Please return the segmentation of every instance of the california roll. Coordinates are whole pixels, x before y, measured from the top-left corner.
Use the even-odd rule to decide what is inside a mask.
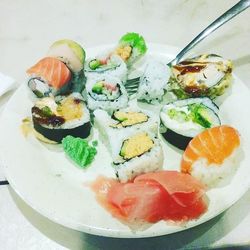
[[[88,79],[88,80],[86,84],[86,93],[83,94],[88,96],[87,97],[87,102],[89,109],[94,110],[99,108],[111,112],[117,109],[123,108],[127,106],[128,104],[128,96],[127,92],[125,88],[119,79],[113,77],[108,76],[104,77],[94,78]]]

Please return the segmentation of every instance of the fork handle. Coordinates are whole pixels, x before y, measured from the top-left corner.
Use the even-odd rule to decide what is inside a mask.
[[[182,49],[172,61],[167,64],[170,66],[176,64],[180,61],[185,54],[200,42],[210,34],[222,25],[243,11],[250,6],[250,0],[241,0],[235,5],[219,17],[212,23],[199,34],[183,49]]]

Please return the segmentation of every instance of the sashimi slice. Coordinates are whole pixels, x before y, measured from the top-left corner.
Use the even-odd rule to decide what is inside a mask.
[[[39,77],[46,81],[48,84],[56,89],[60,89],[61,88],[70,81],[71,77],[71,73],[70,71],[65,64],[58,59],[56,58],[49,57],[45,57],[33,66],[27,70],[27,74],[34,76]]]
[[[152,173],[147,173],[135,178],[134,182],[136,183],[147,180],[153,180],[157,182],[165,188],[165,189],[180,206],[186,207],[191,205],[201,198],[205,192],[205,186],[199,181],[190,175],[181,173],[176,171],[160,171]]]
[[[169,194],[156,182],[146,183],[140,182],[142,183],[127,183],[123,184],[119,183],[109,190],[107,197],[107,201],[111,204],[118,208],[121,213],[125,219],[132,222],[139,221],[145,221],[153,223],[165,218],[165,215],[171,202],[171,198]]]
[[[184,222],[190,219],[196,219],[207,210],[207,204],[204,199],[205,195],[204,186],[190,176],[186,178],[186,174],[182,174],[176,171],[161,171],[158,173],[145,174],[135,178],[134,182],[123,183],[104,177],[100,177],[92,184],[91,188],[96,194],[97,201],[108,211],[115,217],[123,221],[131,223],[139,222],[145,222],[154,223],[161,220]],[[182,183],[182,181],[187,183]]]

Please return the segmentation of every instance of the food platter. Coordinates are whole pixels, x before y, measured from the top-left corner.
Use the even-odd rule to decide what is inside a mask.
[[[224,100],[220,108],[220,116],[223,124],[234,126],[239,131],[242,141],[242,148],[245,153],[236,173],[230,183],[222,187],[210,189],[207,193],[209,201],[208,211],[197,220],[190,221],[184,225],[171,225],[161,221],[144,230],[134,231],[113,217],[97,203],[93,192],[88,188],[88,183],[94,180],[97,176],[102,175],[109,177],[115,177],[111,164],[111,159],[108,152],[99,139],[98,130],[94,128],[91,137],[99,141],[95,161],[85,170],[79,168],[66,158],[60,145],[48,145],[39,141],[33,136],[25,137],[22,133],[20,127],[23,118],[30,116],[30,110],[32,106],[32,99],[25,83],[20,86],[8,103],[1,117],[0,129],[1,133],[0,151],[1,163],[4,167],[7,178],[11,185],[23,200],[40,213],[55,222],[79,231],[102,236],[127,238],[150,237],[169,234],[175,232],[184,230],[208,221],[224,211],[237,201],[249,189],[250,179],[250,173],[249,169],[250,157],[247,153],[250,149],[250,133],[248,127],[248,120],[250,116],[250,110],[243,107],[250,107],[250,91],[240,79],[235,76],[231,92]],[[149,58],[159,58],[166,62],[176,54],[177,49],[170,46],[149,43],[147,56],[137,66],[141,69]],[[164,154],[164,169],[173,170],[179,170],[181,152],[168,144],[161,138]],[[111,46],[108,45],[87,49],[87,56],[93,56]],[[143,105],[142,108],[154,110],[158,108],[151,105]]]

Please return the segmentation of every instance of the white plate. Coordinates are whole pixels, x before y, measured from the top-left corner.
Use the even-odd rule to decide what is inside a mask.
[[[38,141],[32,136],[25,138],[21,132],[20,127],[22,119],[30,115],[32,103],[29,92],[24,84],[17,90],[7,105],[1,117],[0,123],[1,139],[0,145],[1,159],[4,166],[7,178],[14,189],[31,207],[50,219],[67,227],[92,234],[114,237],[127,237],[131,238],[156,236],[168,234],[186,229],[202,223],[218,215],[234,203],[248,190],[250,181],[250,173],[249,169],[250,161],[250,133],[249,129],[250,105],[250,93],[248,88],[235,76],[232,92],[224,101],[220,109],[220,115],[223,123],[229,124],[238,129],[242,137],[242,145],[245,155],[231,183],[225,187],[213,189],[207,192],[209,200],[209,210],[197,220],[188,222],[185,227],[169,225],[162,221],[143,231],[132,232],[129,228],[113,217],[96,202],[94,195],[88,187],[84,186],[84,182],[93,180],[100,174],[114,177],[114,173],[110,165],[111,160],[107,151],[100,142],[98,146],[98,153],[94,162],[88,169],[84,170],[78,168],[67,159],[59,146],[48,146]],[[179,169],[181,155],[180,151],[176,151],[164,142],[163,143],[165,158],[164,169]],[[176,53],[177,49],[167,46],[150,44],[147,57],[165,57],[166,61]],[[104,46],[87,50],[87,56],[95,55],[107,47]],[[98,138],[98,131],[94,130],[94,138]]]

